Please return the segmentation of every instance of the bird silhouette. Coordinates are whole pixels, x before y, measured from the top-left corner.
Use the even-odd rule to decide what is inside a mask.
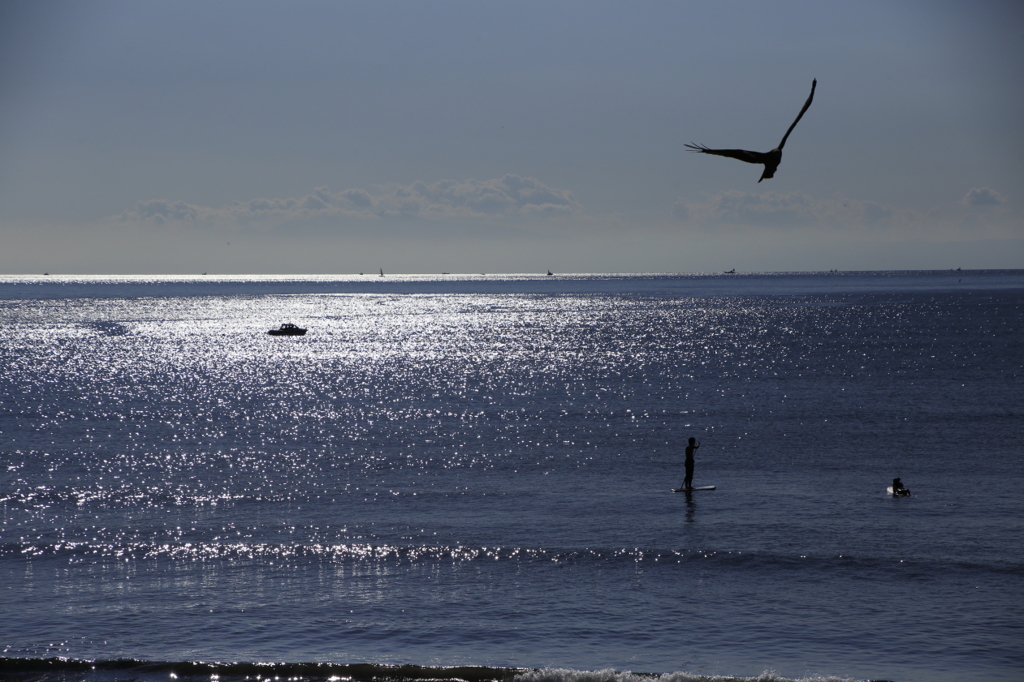
[[[816,78],[812,82],[811,92],[798,115],[789,128],[776,148],[768,152],[759,152],[737,149],[711,149],[703,145],[687,144],[685,145],[690,151],[728,157],[755,164],[763,164],[765,168],[758,183],[767,178],[772,178],[781,161],[782,151],[788,137],[809,107],[812,102],[816,85]]]

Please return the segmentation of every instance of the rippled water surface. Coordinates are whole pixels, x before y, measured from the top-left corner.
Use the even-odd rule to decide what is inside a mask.
[[[517,278],[0,278],[0,533],[0,645],[8,660],[45,658],[469,665],[735,675],[836,676],[908,680],[1019,679],[1024,670],[1021,605],[1024,601],[1024,472],[1024,272]],[[672,494],[682,479],[682,449],[689,436],[698,438],[696,484],[715,484],[716,491]],[[283,321],[310,329],[303,337],[268,336]],[[884,490],[899,475],[914,496],[893,500]]]

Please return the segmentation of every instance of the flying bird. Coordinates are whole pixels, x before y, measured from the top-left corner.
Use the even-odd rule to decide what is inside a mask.
[[[816,85],[816,78],[812,82],[811,92],[795,120],[791,125],[776,148],[768,152],[759,152],[737,149],[711,149],[703,145],[685,144],[690,151],[728,157],[755,164],[763,164],[765,168],[758,183],[767,178],[772,178],[781,161],[782,151],[788,137],[809,107],[812,102]]]

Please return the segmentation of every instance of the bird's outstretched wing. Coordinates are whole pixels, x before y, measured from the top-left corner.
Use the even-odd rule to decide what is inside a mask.
[[[816,79],[813,79],[811,93],[794,121],[789,128],[776,149],[781,151],[788,137],[809,107],[812,103],[816,85]]]
[[[727,157],[754,164],[764,164],[766,161],[766,153],[737,149],[710,149],[703,145],[685,144],[685,146],[691,151]]]

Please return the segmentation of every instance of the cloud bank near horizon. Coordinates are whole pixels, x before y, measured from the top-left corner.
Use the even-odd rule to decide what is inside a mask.
[[[624,217],[588,213],[570,190],[553,188],[532,177],[509,174],[489,180],[442,180],[430,183],[421,181],[375,189],[350,188],[334,192],[322,186],[300,197],[248,199],[219,207],[202,206],[179,200],[155,199],[140,201],[134,207],[103,220],[108,224],[166,226],[174,224],[236,228],[258,226],[270,228],[307,221],[336,219],[354,224],[411,219],[430,221],[527,225],[555,218],[569,218],[592,227],[595,232],[634,229]],[[1006,196],[989,187],[974,187],[959,200],[925,211],[899,208],[869,200],[841,196],[815,197],[802,192],[777,193],[730,190],[696,201],[676,201],[660,230],[738,233],[817,231],[824,233],[839,230],[884,233],[906,230],[936,239],[1024,237],[1024,221],[1013,219]]]
[[[299,198],[257,198],[217,208],[195,205],[179,200],[156,199],[141,201],[134,207],[112,217],[112,221],[122,223],[145,223],[159,225],[176,222],[204,224],[226,224],[280,223],[319,218],[346,218],[368,220],[417,218],[431,221],[497,219],[528,219],[572,216],[583,208],[570,191],[549,187],[535,178],[507,174],[501,178],[485,180],[443,180],[432,183],[417,181],[409,185],[385,188],[373,193],[365,189],[351,188],[336,192],[320,187]]]
[[[793,231],[818,228],[822,231],[845,230],[881,233],[901,231],[904,235],[917,233],[937,239],[1024,237],[1024,223],[1012,216],[1005,197],[991,188],[971,188],[963,198],[946,206],[922,210],[899,208],[869,200],[849,198],[838,194],[827,197],[814,197],[802,192],[779,193],[730,190],[711,196],[702,201],[677,201],[672,208],[673,219],[680,224],[706,231],[710,230]]]

